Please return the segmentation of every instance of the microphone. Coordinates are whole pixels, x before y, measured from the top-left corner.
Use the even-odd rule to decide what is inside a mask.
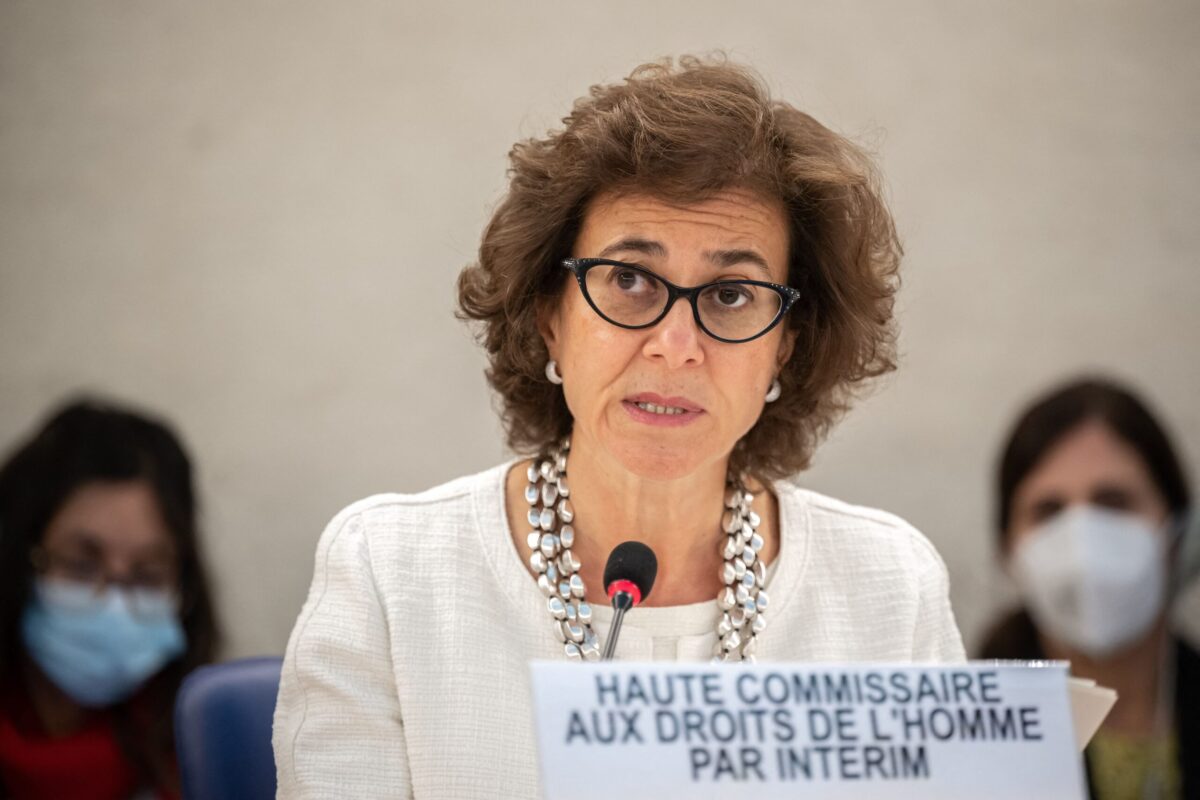
[[[613,620],[601,659],[610,661],[614,655],[622,621],[627,610],[639,604],[648,596],[656,578],[657,568],[657,558],[649,546],[637,541],[625,541],[612,550],[605,567],[603,581],[614,610]]]

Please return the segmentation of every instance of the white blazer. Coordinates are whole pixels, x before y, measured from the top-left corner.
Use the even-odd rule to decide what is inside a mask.
[[[350,506],[333,519],[320,539],[310,592],[288,643],[275,717],[273,736],[280,798],[376,797],[461,800],[540,797],[528,661],[563,657],[542,596],[512,542],[506,518],[504,484],[511,463],[414,495],[377,495]],[[963,661],[965,653],[949,602],[947,570],[933,547],[916,529],[891,514],[841,503],[784,481],[772,486],[779,500],[781,543],[766,584],[773,602],[758,649],[758,661]],[[637,609],[623,623],[619,653],[627,660],[673,659],[707,661],[715,644],[716,600],[687,606]],[[594,627],[603,641],[612,611],[596,607]]]

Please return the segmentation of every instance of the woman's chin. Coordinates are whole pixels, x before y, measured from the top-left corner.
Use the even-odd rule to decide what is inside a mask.
[[[642,479],[654,481],[669,481],[682,479],[712,468],[719,461],[722,475],[730,447],[723,454],[714,448],[714,442],[725,437],[711,425],[697,425],[682,429],[674,428],[657,429],[632,422],[623,415],[602,420],[599,424],[582,429],[577,425],[572,437],[587,442],[581,449],[593,450],[604,461],[617,464],[628,473]]]
[[[637,443],[629,443],[616,447],[613,452],[617,459],[628,472],[646,480],[668,481],[685,478],[698,472],[708,461],[704,456],[709,454],[701,454],[691,447],[669,446],[660,443],[647,444]]]

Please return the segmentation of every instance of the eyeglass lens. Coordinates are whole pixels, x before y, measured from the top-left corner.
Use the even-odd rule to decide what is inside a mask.
[[[585,283],[589,296],[604,316],[621,325],[638,326],[650,324],[661,315],[669,299],[669,291],[661,279],[649,272],[626,266],[599,264],[586,271]],[[702,326],[713,335],[732,340],[752,338],[768,327],[779,315],[784,300],[779,293],[765,286],[729,281],[706,287],[696,298],[696,307]]]
[[[86,609],[98,601],[110,585],[121,585],[134,614],[140,616],[156,616],[173,605],[177,594],[177,580],[170,566],[156,562],[135,565],[129,576],[117,582],[108,575],[102,562],[94,558],[75,554],[49,553],[42,550],[36,572],[59,584],[77,587],[75,591],[60,593],[58,597],[60,603]]]

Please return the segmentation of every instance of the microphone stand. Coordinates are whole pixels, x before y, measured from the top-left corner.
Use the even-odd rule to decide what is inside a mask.
[[[606,641],[601,660],[607,661],[613,658],[624,615],[634,604],[634,597],[629,591],[617,590],[612,597],[612,604],[614,611],[613,621]]]

